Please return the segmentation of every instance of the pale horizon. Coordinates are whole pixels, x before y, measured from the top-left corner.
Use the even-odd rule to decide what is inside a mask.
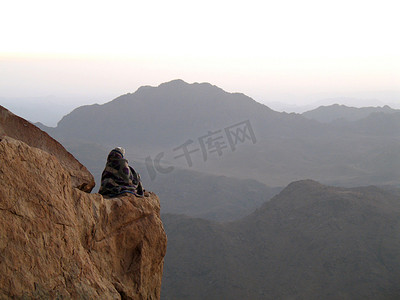
[[[34,123],[39,122],[51,127],[55,127],[62,118],[76,108],[86,105],[100,104],[104,104],[113,100],[119,96],[128,93],[133,93],[137,90],[133,91],[114,95],[109,94],[97,95],[79,95],[75,94],[57,95],[48,95],[41,97],[0,97],[0,104],[8,109],[12,112]],[[303,101],[298,101],[300,96],[295,97],[295,102],[290,101],[290,95],[280,95],[284,98],[279,98],[279,94],[271,96],[270,101],[261,101],[255,97],[247,94],[246,95],[276,111],[290,113],[301,113],[312,110],[321,106],[327,106],[335,104],[344,105],[351,107],[381,107],[387,105],[394,109],[400,109],[400,97],[400,93],[392,92],[381,92],[377,92],[348,94],[354,97],[339,96],[335,97],[328,94],[315,94],[305,95]],[[236,91],[228,91],[227,92],[233,93]],[[159,86],[157,83],[154,87]],[[190,84],[194,82],[187,82]]]
[[[134,92],[142,85],[154,86],[176,79],[181,79],[189,83],[208,82],[230,92],[240,92],[274,109],[279,109],[280,104],[287,107],[310,106],[332,99],[355,99],[344,104],[352,106],[388,105],[400,109],[400,42],[396,37],[400,22],[397,13],[400,7],[397,1],[346,1],[324,2],[314,0],[273,2],[249,1],[243,3],[228,1],[204,1],[200,3],[174,0],[145,2],[127,1],[78,1],[58,2],[43,0],[34,2],[24,0],[4,3],[0,26],[2,33],[2,46],[0,50],[0,101],[33,98],[39,103],[44,99],[60,99],[58,105],[67,107],[109,102],[120,95]]]

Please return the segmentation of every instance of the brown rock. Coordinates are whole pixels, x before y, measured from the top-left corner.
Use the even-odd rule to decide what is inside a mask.
[[[68,172],[72,181],[72,186],[84,191],[89,192],[92,190],[95,185],[94,176],[77,160],[58,142],[52,138],[46,133],[34,125],[22,118],[15,115],[0,105],[0,139],[5,136],[8,136],[24,142],[30,146],[38,148],[56,156],[62,165]]]
[[[57,298],[92,299],[159,299],[164,258],[167,240],[160,217],[159,199],[155,194],[149,193],[148,197],[140,198],[130,195],[118,198],[106,199],[99,194],[89,194],[73,187],[70,180],[72,163],[69,169],[56,156],[37,148],[31,147],[25,143],[6,136],[0,140],[0,299],[15,298],[34,298],[53,299]],[[47,143],[47,137],[40,140],[43,144],[61,151],[55,143]],[[4,119],[4,109],[1,124]]]

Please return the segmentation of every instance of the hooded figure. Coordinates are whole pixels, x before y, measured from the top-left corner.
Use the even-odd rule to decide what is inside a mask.
[[[138,196],[143,196],[143,190],[139,174],[131,167],[129,166],[128,161],[124,157],[125,151],[122,147],[117,147],[110,152],[108,156],[106,166],[102,174],[101,182],[101,186],[99,192],[100,194],[111,197],[114,197],[124,193],[130,193],[134,194]]]

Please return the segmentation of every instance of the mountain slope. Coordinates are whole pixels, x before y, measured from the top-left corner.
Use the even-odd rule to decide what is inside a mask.
[[[398,112],[398,110],[393,109],[388,106],[378,107],[364,107],[360,108],[352,107],[345,106],[345,105],[334,104],[329,106],[321,106],[313,110],[302,113],[302,116],[311,119],[324,123],[329,123],[335,121],[357,121],[367,117],[373,113],[383,113],[388,114]]]
[[[163,296],[167,299],[305,299],[397,299],[400,295],[400,289],[397,284],[400,279],[400,243],[398,236],[400,229],[400,201],[395,195],[373,187],[368,187],[348,189],[325,186],[313,181],[308,180],[293,183],[251,215],[236,222],[220,224],[172,215],[162,216],[166,230],[170,237],[168,253],[166,257],[163,287]],[[191,263],[184,259],[180,264],[179,259],[191,256]]]
[[[63,118],[59,123],[56,129],[56,134],[66,138],[82,138],[97,142],[115,143],[124,139],[126,144],[133,146],[138,144],[144,146],[175,146],[188,138],[196,138],[211,130],[221,129],[245,120],[250,119],[255,123],[262,121],[274,126],[259,134],[264,135],[276,131],[283,132],[296,129],[286,127],[289,120],[294,122],[299,121],[305,124],[312,124],[312,123],[298,116],[278,113],[242,94],[236,93],[228,93],[217,87],[207,83],[197,83],[189,84],[181,80],[175,80],[155,87],[145,86],[138,89],[135,93],[123,95],[106,104],[85,106],[78,108]]]
[[[162,213],[184,214],[188,216],[206,219],[216,221],[233,221],[248,215],[279,192],[281,188],[272,188],[252,179],[240,179],[223,176],[217,176],[190,170],[177,170],[161,178],[158,178],[154,181],[145,180],[147,188],[157,193],[161,199]]]
[[[124,95],[106,104],[80,107],[64,117],[50,133],[68,147],[82,143],[94,143],[109,148],[124,146],[137,162],[154,161],[161,155],[163,167],[190,168],[197,171],[245,179],[254,179],[271,186],[284,186],[293,181],[305,178],[313,178],[324,183],[339,185],[395,184],[400,176],[400,161],[392,159],[400,154],[400,119],[397,113],[381,116],[379,112],[359,121],[335,124],[323,124],[296,114],[278,113],[242,94],[226,92],[219,88],[207,83],[188,84],[180,80],[175,80],[156,87],[142,87],[132,94]],[[394,167],[387,168],[388,163]]]

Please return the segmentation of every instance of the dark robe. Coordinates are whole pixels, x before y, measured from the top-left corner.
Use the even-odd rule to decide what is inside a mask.
[[[101,182],[101,186],[99,192],[100,194],[112,197],[117,196],[124,193],[130,193],[134,194],[138,196],[143,196],[143,190],[141,182],[140,176],[133,168],[129,166],[128,162],[123,156],[121,152],[115,149],[109,153],[107,160],[106,166],[102,174]]]

